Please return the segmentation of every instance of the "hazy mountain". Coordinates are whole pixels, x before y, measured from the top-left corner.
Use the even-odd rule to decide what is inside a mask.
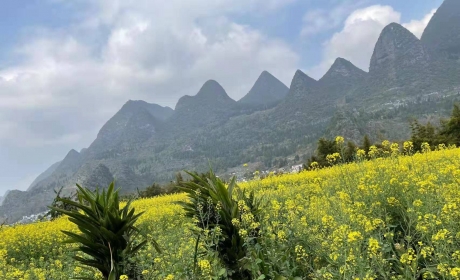
[[[288,101],[293,98],[299,97],[303,97],[313,88],[317,85],[317,81],[304,73],[300,70],[297,70],[291,82],[288,94],[286,100]]]
[[[66,176],[70,176],[76,172],[81,165],[82,161],[82,158],[80,153],[73,149],[72,149],[60,163],[52,174],[56,173],[65,174]]]
[[[320,84],[324,87],[329,87],[335,84],[342,86],[346,84],[349,86],[354,86],[361,81],[367,77],[368,73],[357,67],[347,60],[342,58],[337,58],[333,64],[323,77],[319,80]]]
[[[27,191],[28,191],[34,188],[37,184],[39,182],[47,178],[52,175],[52,174],[57,168],[60,165],[61,161],[59,161],[50,166],[50,167],[38,176],[31,184],[28,188]]]
[[[457,0],[446,0],[420,40],[399,24],[393,23],[384,28],[375,46],[368,74],[342,58],[338,58],[318,82],[299,70],[294,75],[288,91],[284,85],[267,72],[263,72],[245,98],[237,102],[230,98],[220,84],[212,80],[206,82],[196,95],[181,97],[174,110],[141,101],[129,101],[102,127],[97,137],[88,149],[84,149],[79,153],[73,150],[56,166],[52,166],[35,180],[30,191],[11,191],[0,208],[0,216],[7,217],[12,222],[31,214],[46,210],[46,206],[54,198],[54,190],[64,186],[66,192],[72,191],[76,182],[91,187],[104,186],[114,179],[123,192],[130,192],[147,187],[154,182],[165,182],[173,179],[174,173],[181,170],[203,171],[211,165],[216,172],[224,173],[230,168],[249,162],[257,163],[262,168],[269,168],[277,165],[276,160],[299,155],[307,156],[314,150],[316,141],[323,136],[333,137],[339,133],[358,142],[367,133],[376,141],[381,139],[400,140],[407,139],[410,133],[409,122],[414,119],[427,120],[437,120],[449,114],[453,103],[460,100],[460,64],[455,61],[455,48],[445,47],[441,35],[456,38],[460,33],[456,25],[445,22],[443,18],[450,16],[454,22],[460,12]],[[266,100],[276,100],[275,107],[265,106]],[[247,104],[259,104],[249,110]]]
[[[304,73],[300,70],[297,70],[291,82],[289,91],[285,98],[274,110],[272,117],[275,119],[271,121],[273,122],[281,121],[282,122],[297,122],[297,120],[302,119],[303,114],[309,114],[308,110],[305,108],[311,105],[312,94],[318,85],[318,81],[310,77]]]
[[[10,192],[8,189],[4,194],[3,196],[0,196],[0,207],[2,205],[5,198],[8,194]]]
[[[92,170],[90,175],[84,180],[82,185],[90,189],[94,190],[97,188],[103,188],[107,187],[110,183],[114,181],[114,178],[108,167],[103,164],[99,164],[97,167]]]
[[[285,98],[289,90],[289,88],[267,71],[263,71],[250,91],[242,98],[238,102],[238,103],[246,105],[265,107],[266,108],[271,107],[275,105]]]
[[[445,0],[439,8],[427,26],[421,38],[422,43],[435,55],[452,60],[459,61],[460,59],[460,1],[456,0]]]
[[[86,151],[91,157],[102,152],[111,150],[121,145],[128,145],[131,143],[136,143],[147,139],[153,135],[161,124],[164,121],[171,117],[175,111],[168,107],[163,107],[156,104],[152,104],[142,101],[132,101],[130,100],[102,127],[98,134],[96,139]]]
[[[175,112],[167,122],[168,127],[175,130],[192,130],[207,125],[217,125],[226,120],[231,116],[237,114],[237,102],[230,98],[222,86],[217,82],[213,80],[208,80],[201,88],[195,96],[189,96],[187,95],[180,98],[175,108]]]

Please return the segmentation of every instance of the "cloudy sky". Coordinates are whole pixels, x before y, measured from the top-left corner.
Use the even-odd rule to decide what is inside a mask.
[[[35,177],[54,162],[62,159],[69,150],[87,147],[95,138],[100,127],[129,99],[139,99],[174,108],[176,101],[184,94],[194,95],[206,80],[214,79],[221,83],[231,97],[238,99],[246,94],[262,70],[267,70],[288,85],[296,69],[301,69],[314,78],[320,78],[338,56],[345,58],[367,71],[374,45],[383,27],[392,22],[400,22],[419,37],[441,0],[186,0],[1,0],[0,8],[0,196],[6,189],[26,189]]]

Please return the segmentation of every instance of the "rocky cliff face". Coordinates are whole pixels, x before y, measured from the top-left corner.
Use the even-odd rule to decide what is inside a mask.
[[[345,59],[341,58],[337,58],[331,67],[326,73],[320,80],[321,83],[325,85],[339,81],[343,81],[346,83],[351,83],[351,81],[358,82],[363,79],[367,78],[367,73],[354,65],[349,61]]]
[[[102,127],[98,134],[96,139],[91,145],[85,153],[89,156],[96,156],[105,151],[116,149],[121,145],[136,142],[143,141],[153,135],[159,125],[171,117],[174,111],[168,107],[162,107],[156,104],[152,104],[142,101],[132,101],[130,100]]]
[[[174,128],[177,130],[192,130],[207,125],[218,124],[226,120],[231,116],[235,114],[237,110],[237,102],[230,98],[226,92],[220,84],[212,79],[206,82],[195,96],[185,96],[180,98],[176,106],[174,115],[168,120],[167,125],[170,128]]]
[[[106,187],[110,185],[110,183],[114,181],[114,178],[108,167],[103,164],[98,164],[95,168],[91,170],[91,174],[84,180],[82,185],[87,188],[94,190],[97,188],[101,189]]]
[[[422,43],[429,49],[434,56],[456,61],[460,61],[460,1],[456,0],[445,0],[433,17],[426,28],[421,38]]]
[[[420,74],[426,74],[430,69],[430,57],[427,51],[419,39],[408,30],[402,26],[396,23],[392,23],[384,28],[375,47],[374,52],[371,59],[369,72],[374,81],[379,80],[381,85],[384,82],[386,86],[403,86],[415,81],[420,80]]]
[[[310,92],[317,86],[317,81],[304,73],[300,70],[297,70],[291,82],[290,89],[288,94],[286,98],[286,100],[291,100],[294,98],[301,98]]]
[[[331,67],[319,81],[319,86],[318,103],[323,103],[325,106],[330,105],[338,105],[346,103],[346,94],[350,89],[366,82],[368,78],[368,73],[358,68],[349,61],[342,58],[337,58]]]

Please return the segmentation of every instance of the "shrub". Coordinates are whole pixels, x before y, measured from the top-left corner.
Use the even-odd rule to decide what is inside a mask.
[[[45,217],[49,217],[52,221],[59,217],[63,215],[64,214],[60,211],[55,210],[54,208],[62,209],[63,210],[70,211],[76,209],[76,207],[72,205],[65,202],[66,200],[70,200],[74,201],[75,200],[75,196],[69,196],[61,197],[61,193],[63,188],[62,186],[59,190],[59,191],[54,190],[56,195],[51,205],[52,209],[51,208],[45,216]]]
[[[237,186],[235,177],[229,182],[228,186],[211,171],[205,176],[194,173],[187,172],[193,179],[188,182],[182,182],[179,188],[188,194],[189,198],[189,202],[178,202],[184,209],[187,216],[196,219],[196,226],[202,230],[200,236],[205,235],[207,231],[218,235],[217,241],[209,249],[215,251],[220,259],[226,266],[229,270],[228,274],[235,279],[249,279],[250,273],[240,261],[247,255],[247,242],[256,242],[259,235],[259,224],[260,202],[255,198],[253,193],[247,195]],[[244,224],[250,224],[254,226],[245,227]]]
[[[161,195],[172,194],[177,193],[178,191],[177,187],[183,180],[183,179],[180,173],[176,173],[176,180],[169,183],[165,185],[161,185],[157,183],[153,183],[152,185],[148,187],[144,190],[137,190],[137,196],[141,198],[149,198]]]
[[[120,209],[119,197],[118,190],[114,190],[114,185],[112,182],[107,190],[103,190],[102,193],[97,188],[94,192],[77,185],[77,201],[60,198],[57,200],[74,207],[71,211],[51,206],[50,209],[68,216],[70,221],[78,227],[80,234],[68,231],[61,231],[70,238],[67,242],[80,244],[76,250],[86,254],[83,256],[74,256],[74,259],[86,266],[93,267],[99,270],[106,279],[118,279],[119,276],[126,273],[126,268],[129,258],[136,254],[147,242],[144,240],[138,242],[137,238],[139,231],[134,225],[142,213],[135,214],[135,209],[130,209],[131,200],[124,207]]]

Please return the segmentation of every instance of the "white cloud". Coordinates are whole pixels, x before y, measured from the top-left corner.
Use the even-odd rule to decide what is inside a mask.
[[[40,30],[18,47],[15,53],[20,63],[11,67],[0,69],[0,127],[9,129],[0,130],[0,142],[15,146],[36,146],[53,147],[57,145],[79,148],[90,143],[94,138],[98,129],[129,99],[140,99],[173,107],[178,98],[186,94],[194,95],[206,80],[215,79],[221,83],[231,96],[237,99],[248,91],[259,74],[264,70],[268,70],[288,84],[298,66],[299,56],[285,43],[275,38],[270,38],[249,26],[240,25],[231,20],[231,15],[248,13],[258,8],[268,13],[294,1],[272,0],[268,2],[261,0],[222,0],[212,1],[198,0],[184,1],[180,0],[162,1],[141,0],[137,1],[105,0],[92,1],[78,0],[91,7],[82,13],[82,22],[64,30]]]
[[[307,36],[317,34],[329,30],[334,29],[340,26],[345,18],[354,10],[355,10],[363,4],[368,1],[364,0],[359,0],[355,1],[345,0],[334,6],[335,7],[309,10],[303,17],[303,27],[301,31],[301,36]],[[324,5],[328,2],[323,2]]]
[[[401,13],[395,10],[390,6],[374,5],[365,8],[356,10],[350,14],[344,22],[343,29],[336,33],[328,40],[324,44],[323,57],[322,62],[306,71],[312,76],[319,79],[330,67],[338,56],[349,60],[361,69],[368,71],[370,61],[375,45],[382,30],[385,26],[393,22],[401,23]],[[420,20],[412,20],[411,22],[402,24],[420,38],[422,33],[435,11],[434,9]]]
[[[181,1],[139,0],[135,1],[115,0],[48,0],[64,5],[74,6],[80,14],[74,16],[80,20],[69,26],[52,29],[39,28],[29,31],[11,55],[17,63],[0,69],[0,166],[4,166],[2,176],[2,185],[9,189],[27,186],[27,182],[21,181],[24,175],[38,173],[48,165],[64,156],[72,148],[79,149],[89,146],[103,124],[129,99],[138,99],[173,107],[178,99],[185,94],[194,95],[206,80],[215,79],[220,82],[230,95],[236,99],[247,93],[259,74],[264,70],[268,70],[287,84],[298,67],[299,57],[284,41],[264,35],[256,29],[233,22],[232,17],[254,12],[271,13],[296,0],[199,0]],[[11,165],[12,160],[17,166]]]
[[[419,20],[412,20],[408,23],[403,24],[403,26],[409,30],[416,36],[420,39],[423,33],[423,32],[431,19],[434,15],[437,9],[433,9],[426,15],[421,19]]]
[[[376,5],[356,10],[350,14],[345,21],[343,29],[339,32],[335,33],[332,38],[324,43],[323,59],[320,64],[307,71],[312,77],[320,78],[329,68],[337,57],[341,57],[349,60],[361,69],[368,70],[370,58],[372,55],[375,43],[377,40],[382,29],[388,24],[392,22],[399,22],[401,17],[400,13],[396,11],[390,6]]]

